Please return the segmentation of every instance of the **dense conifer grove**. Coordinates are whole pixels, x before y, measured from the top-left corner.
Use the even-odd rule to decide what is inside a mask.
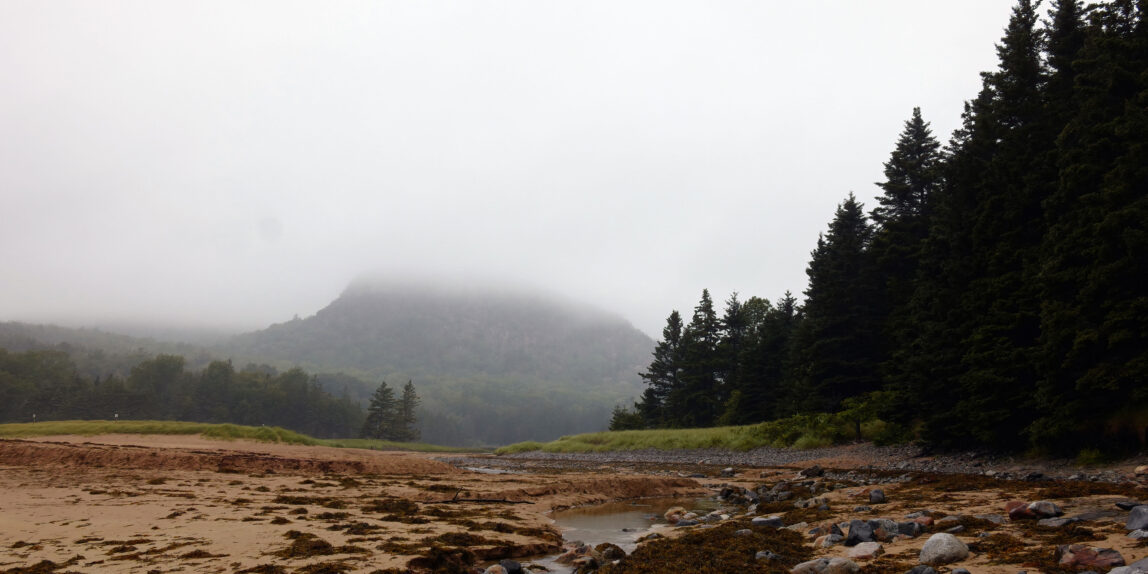
[[[889,433],[947,448],[983,447],[1071,452],[1083,448],[1143,448],[1148,422],[1148,212],[1148,1],[1120,0],[1086,7],[1072,0],[1055,0],[1044,19],[1038,2],[1018,1],[998,47],[999,68],[983,75],[982,91],[965,106],[962,124],[943,147],[915,108],[886,163],[877,204],[868,214],[851,194],[842,202],[812,253],[803,303],[787,293],[779,300],[729,298],[720,316],[707,290],[688,317],[672,312],[645,374],[646,392],[632,409],[616,409],[611,428],[660,428],[752,423],[804,413],[851,411],[881,418]]]
[[[282,373],[264,365],[249,365],[238,371],[229,361],[214,361],[198,372],[185,370],[185,358],[178,355],[160,354],[136,364],[127,376],[88,377],[80,375],[71,356],[62,350],[32,350],[12,353],[0,347],[0,421],[13,422],[90,419],[105,420],[171,420],[283,427],[320,438],[356,437],[365,418],[362,407],[349,397],[335,397],[322,389],[315,376],[295,367]]]

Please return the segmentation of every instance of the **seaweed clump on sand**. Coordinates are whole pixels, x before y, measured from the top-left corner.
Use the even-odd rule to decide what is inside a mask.
[[[691,572],[701,574],[718,574],[731,572],[787,574],[794,565],[812,559],[812,549],[805,545],[802,535],[792,531],[762,526],[753,527],[746,521],[730,522],[711,529],[698,529],[674,539],[662,538],[643,544],[631,554],[615,564],[608,564],[599,570],[599,574],[656,574],[668,572]],[[757,559],[756,554],[763,551],[771,552],[770,558]]]

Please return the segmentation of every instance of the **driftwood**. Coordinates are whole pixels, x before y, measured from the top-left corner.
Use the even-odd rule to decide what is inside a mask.
[[[463,491],[459,489],[451,499],[439,501],[432,501],[428,504],[468,503],[492,503],[515,504],[525,504],[530,502],[528,501],[510,500],[505,498],[501,499],[467,498],[458,498],[459,494]]]

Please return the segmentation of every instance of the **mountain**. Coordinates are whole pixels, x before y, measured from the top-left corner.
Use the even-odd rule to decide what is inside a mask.
[[[647,363],[653,341],[620,317],[577,303],[526,291],[515,292],[482,287],[467,289],[375,280],[354,282],[340,297],[313,316],[274,325],[266,329],[236,337],[227,345],[234,353],[273,360],[284,359],[322,369],[354,369],[375,373],[398,371],[413,374],[444,376],[478,376],[559,381],[583,387],[638,382],[637,371]]]
[[[614,405],[631,401],[642,390],[638,374],[648,362],[654,341],[620,317],[579,303],[536,292],[471,285],[437,286],[424,283],[374,279],[354,281],[337,299],[311,317],[296,319],[233,338],[225,347],[228,353],[280,365],[290,363],[314,371],[346,371],[371,381],[370,388],[330,389],[364,399],[382,379],[393,387],[412,379],[424,401],[423,438],[440,442],[497,444],[530,439],[544,440],[571,433],[604,429]]]

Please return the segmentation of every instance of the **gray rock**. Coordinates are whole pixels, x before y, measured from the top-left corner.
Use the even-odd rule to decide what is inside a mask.
[[[969,554],[969,549],[964,543],[951,534],[947,533],[938,533],[933,535],[926,541],[919,554],[919,562],[932,565],[938,565],[961,561],[967,558]]]
[[[507,574],[522,574],[522,567],[520,563],[516,561],[508,559],[500,560],[500,565],[506,570]]]
[[[733,534],[736,536],[749,536],[753,534],[753,531],[749,529],[742,529],[735,531]]]
[[[995,524],[1002,525],[1006,523],[1006,518],[998,514],[984,514],[980,515],[976,515],[975,518],[986,520],[994,523]]]
[[[1029,510],[1038,517],[1042,518],[1057,517],[1063,515],[1063,512],[1057,504],[1046,500],[1033,502],[1028,505]]]
[[[897,523],[897,533],[915,538],[921,534],[923,527],[918,523],[914,521],[909,521],[907,522],[903,522]]]
[[[938,574],[932,567],[925,565],[918,565],[913,568],[906,573],[909,574]]]
[[[848,534],[844,542],[845,546],[854,546],[863,542],[870,542],[875,541],[874,536],[874,532],[872,526],[867,522],[859,520],[852,520],[849,524]]]
[[[852,547],[847,553],[848,558],[853,559],[872,559],[885,553],[883,546],[877,542],[864,542]]]
[[[836,557],[832,558],[820,558],[799,564],[790,570],[790,574],[856,574],[860,569],[858,565],[852,561],[844,558]]]
[[[860,505],[853,508],[854,513],[855,512],[867,512],[872,510],[873,509],[869,506],[864,505]]]
[[[1127,537],[1134,539],[1143,539],[1148,538],[1148,530],[1142,529],[1138,529],[1140,530],[1135,530],[1129,533]]]
[[[1038,521],[1036,525],[1042,526],[1059,528],[1072,523],[1080,522],[1080,518],[1046,518]]]
[[[1110,570],[1108,574],[1148,574],[1148,558],[1144,558],[1131,564]]]
[[[763,550],[765,551],[760,551],[755,554],[755,560],[761,560],[768,561],[781,560],[784,558],[782,556],[768,550]]]
[[[784,524],[782,520],[779,516],[771,516],[769,517],[756,517],[751,520],[751,525],[756,526],[760,526],[778,528],[784,527]]]
[[[505,568],[500,565],[492,565],[484,570],[482,574],[508,574]]]
[[[879,541],[886,541],[899,534],[899,527],[897,523],[888,519],[873,519],[868,521],[869,525],[873,528],[874,538]]]
[[[1118,508],[1125,511],[1129,511],[1138,506],[1142,505],[1142,503],[1136,500],[1125,500],[1114,503]]]
[[[798,473],[799,476],[804,477],[819,477],[824,475],[824,470],[818,465],[814,465],[814,466],[804,469]]]
[[[950,574],[970,574],[969,570],[968,570],[964,568],[957,568],[952,570]]]
[[[947,529],[943,532],[950,534],[957,534],[965,531],[965,527],[962,525],[958,525]]]
[[[1145,529],[1148,525],[1148,505],[1141,505],[1133,508],[1126,523],[1126,530],[1134,530]]]
[[[881,504],[886,502],[886,496],[883,490],[879,489],[875,489],[869,493],[869,500],[870,504]]]
[[[735,469],[731,467],[727,467],[720,471],[720,476],[725,478],[734,477],[736,473]]]
[[[682,519],[684,520],[679,520],[676,524],[678,527],[695,526],[699,524],[699,521],[691,519]]]

